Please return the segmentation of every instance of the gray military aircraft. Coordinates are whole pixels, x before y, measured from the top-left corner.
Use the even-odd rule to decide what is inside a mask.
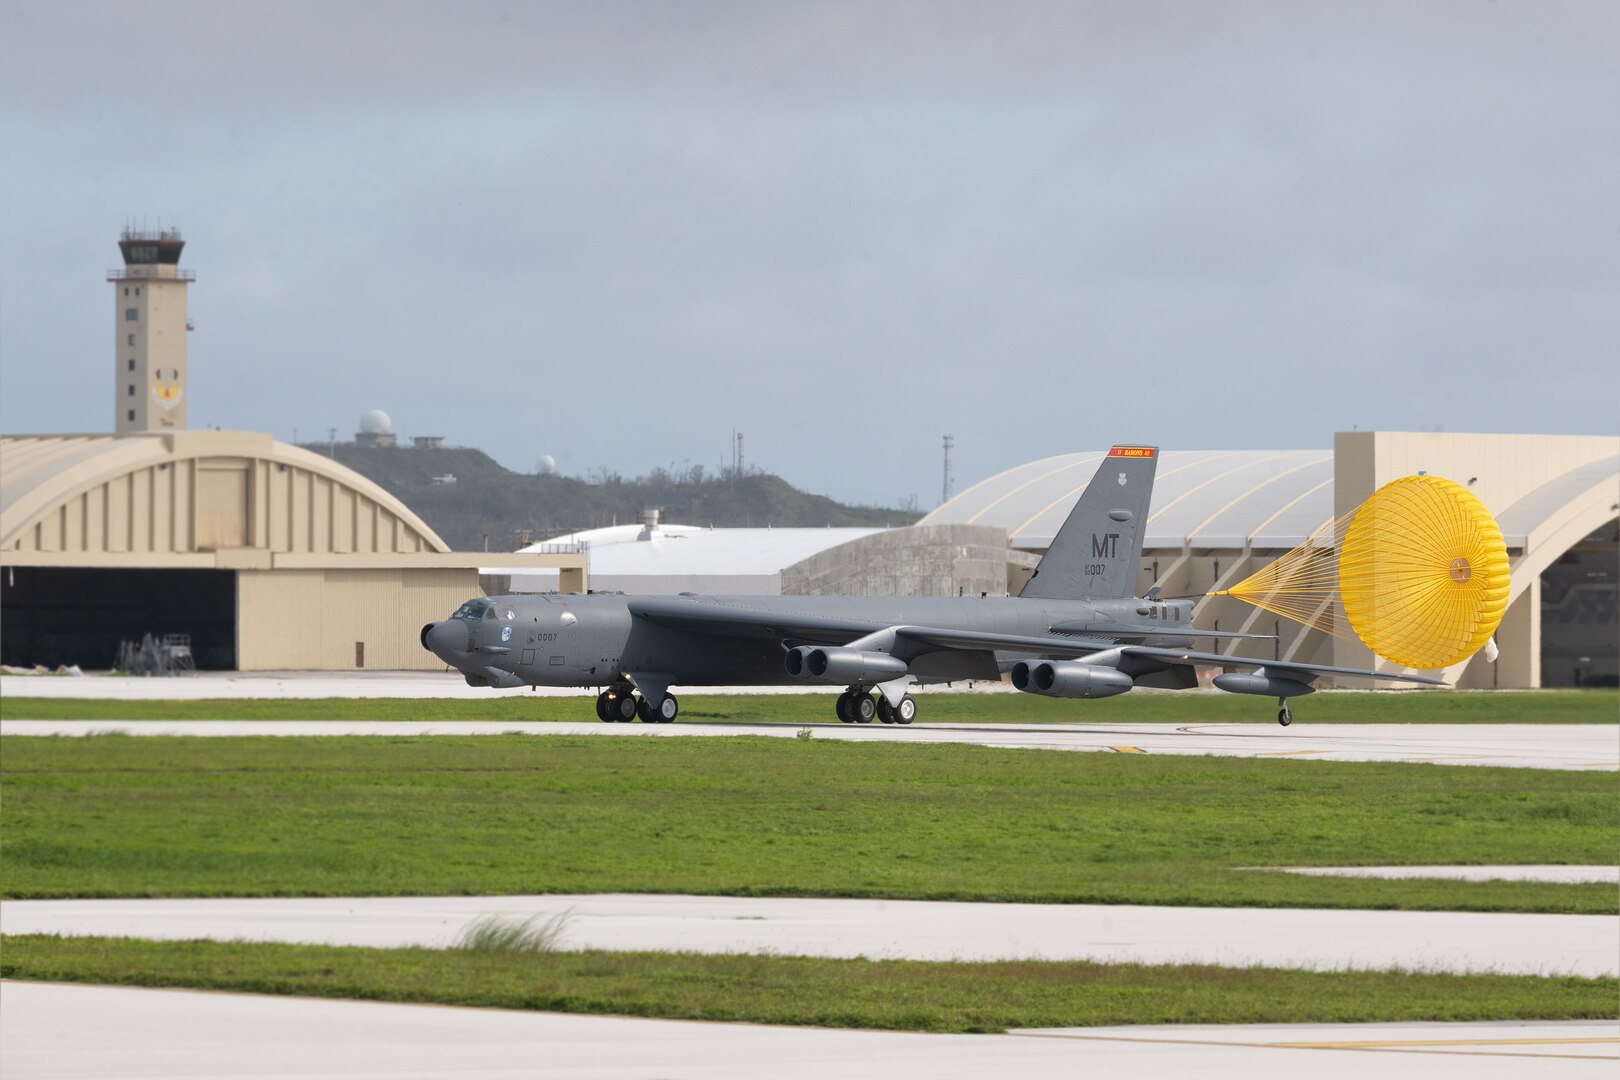
[[[1196,666],[1225,668],[1212,682],[1222,690],[1277,698],[1281,725],[1292,723],[1287,699],[1313,693],[1315,679],[1334,674],[1444,686],[1432,677],[1199,652],[1190,648],[1198,639],[1270,637],[1194,628],[1192,599],[1160,599],[1157,586],[1135,598],[1143,535],[1158,458],[1157,447],[1114,446],[1018,597],[989,598],[746,596],[509,595],[468,600],[448,619],[422,627],[420,642],[475,685],[603,687],[595,707],[606,722],[673,722],[680,708],[670,686],[812,684],[843,685],[835,713],[845,723],[911,723],[918,712],[912,684],[1000,678],[1006,673],[1021,691],[1057,698],[1108,698],[1139,686],[1178,689],[1197,686]]]

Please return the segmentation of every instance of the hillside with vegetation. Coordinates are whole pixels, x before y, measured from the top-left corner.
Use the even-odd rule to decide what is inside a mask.
[[[308,451],[332,456],[401,499],[456,550],[504,550],[578,530],[636,522],[644,508],[659,508],[663,523],[727,527],[903,526],[921,517],[917,510],[848,506],[828,498],[799,491],[777,475],[759,472],[713,474],[697,466],[679,473],[657,468],[645,476],[627,478],[609,472],[589,479],[512,472],[481,451],[467,448],[366,447],[351,443],[305,445]]]

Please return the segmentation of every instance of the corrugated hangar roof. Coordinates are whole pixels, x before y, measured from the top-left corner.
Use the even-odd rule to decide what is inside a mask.
[[[8,560],[97,559],[133,566],[142,559],[180,566],[214,558],[219,548],[260,549],[274,554],[449,553],[445,542],[410,509],[375,483],[329,459],[256,432],[180,431],[123,435],[0,436],[0,547]]]
[[[649,534],[643,525],[626,525],[590,530],[557,537],[523,548],[520,552],[541,552],[559,544],[580,544],[587,550],[591,575],[773,575],[820,552],[885,530],[878,528],[720,528],[660,524]]]
[[[1147,548],[1220,547],[1292,548],[1333,518],[1333,451],[1327,450],[1198,451],[1161,450],[1145,540]],[[927,515],[920,524],[978,524],[1004,527],[1015,549],[1045,550],[1106,457],[1106,449],[1055,456],[1021,465],[977,483]]]

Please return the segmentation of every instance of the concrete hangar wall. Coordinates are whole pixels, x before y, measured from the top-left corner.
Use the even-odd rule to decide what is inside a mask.
[[[417,645],[417,629],[478,592],[479,553],[455,553],[410,509],[371,481],[321,456],[255,433],[212,431],[0,437],[0,649],[6,663],[110,667],[119,641],[172,633],[189,635],[199,667],[243,670],[436,669],[442,665]],[[553,568],[570,592],[585,589],[585,556],[577,551],[504,557],[526,568]]]
[[[1356,432],[1336,434],[1333,450],[1221,451],[1165,451],[1160,459],[1137,592],[1157,584],[1170,596],[1226,589],[1353,508],[1390,480],[1424,471],[1466,483],[1496,517],[1508,546],[1512,578],[1509,609],[1497,637],[1501,655],[1493,665],[1479,656],[1444,675],[1464,687],[1601,684],[1616,678],[1620,550],[1620,438],[1592,436]],[[1011,591],[1016,592],[1101,464],[1106,450],[1040,459],[990,477],[940,506],[919,524],[995,525],[1007,530],[1012,551],[1028,553],[1028,566],[1014,570]],[[1211,597],[1200,606],[1199,626],[1279,635],[1279,642],[1225,642],[1218,651],[1365,667],[1374,659],[1361,643],[1314,632],[1228,597]]]

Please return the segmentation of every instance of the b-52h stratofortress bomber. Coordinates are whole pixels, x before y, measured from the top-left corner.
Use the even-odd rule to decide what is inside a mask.
[[[1279,723],[1292,723],[1287,699],[1312,693],[1318,677],[1340,675],[1442,685],[1436,678],[1194,651],[1198,639],[1268,637],[1194,628],[1192,600],[1133,596],[1158,455],[1157,447],[1114,446],[1017,598],[741,596],[508,595],[468,600],[448,619],[422,627],[420,642],[474,685],[604,687],[596,702],[598,716],[606,722],[674,722],[680,709],[671,686],[817,684],[846,687],[835,703],[838,718],[845,723],[912,723],[919,707],[908,689],[915,684],[1002,678],[1006,673],[1021,691],[1056,698],[1104,698],[1142,687],[1181,689],[1197,686],[1196,666],[1220,668],[1213,685],[1230,692],[1277,698]]]

